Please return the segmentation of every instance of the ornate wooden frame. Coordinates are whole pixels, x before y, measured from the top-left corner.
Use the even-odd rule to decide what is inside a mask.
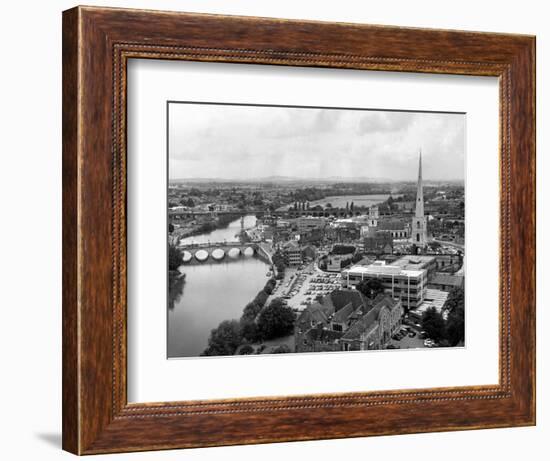
[[[79,7],[63,12],[63,449],[83,454],[285,441],[529,425],[535,424],[535,37],[528,36],[344,24],[86,7]],[[126,403],[126,186],[125,151],[126,64],[129,58],[140,58],[264,64],[498,76],[500,81],[500,163],[501,167],[500,236],[500,383],[495,386],[463,387],[376,392],[144,404]]]

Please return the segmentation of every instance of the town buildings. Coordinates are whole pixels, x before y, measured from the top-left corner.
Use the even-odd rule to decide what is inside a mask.
[[[446,318],[446,313],[444,312],[444,308],[448,298],[449,294],[448,292],[435,289],[428,288],[425,293],[424,297],[424,301],[421,305],[414,309],[411,309],[408,314],[410,319],[417,322],[421,322],[423,314],[430,308],[434,308],[438,313],[442,313],[444,318]]]
[[[400,299],[406,311],[419,307],[424,301],[427,288],[428,276],[436,267],[436,261],[435,257],[429,256],[405,256],[388,265],[383,261],[376,261],[372,264],[368,265],[356,265],[342,271],[342,286],[347,288],[356,287],[360,282],[374,279],[380,281],[385,290],[393,298]]]
[[[464,284],[464,276],[447,274],[441,273],[437,273],[431,279],[428,284],[428,288],[436,289],[448,292],[452,291],[455,288],[463,288]]]
[[[295,331],[295,342],[296,352],[319,352],[380,349],[385,347],[401,325],[401,321],[403,313],[401,302],[384,294],[379,295],[373,300],[356,290],[342,289],[334,291],[306,308],[300,315],[296,322]]]
[[[289,266],[297,266],[301,265],[303,261],[302,256],[302,250],[299,243],[295,240],[291,240],[283,244],[282,249],[285,260],[285,263]]]

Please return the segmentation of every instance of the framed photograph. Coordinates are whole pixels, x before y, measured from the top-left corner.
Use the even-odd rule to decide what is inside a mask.
[[[63,448],[69,452],[86,454],[533,425],[535,414],[535,38],[528,36],[87,7],[79,7],[63,12]]]

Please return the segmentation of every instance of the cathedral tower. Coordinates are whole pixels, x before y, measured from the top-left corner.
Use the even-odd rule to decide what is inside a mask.
[[[427,242],[427,220],[424,214],[423,186],[422,181],[422,156],[420,150],[419,159],[418,180],[417,185],[416,204],[415,215],[412,220],[411,239],[413,244],[419,247],[424,248]]]

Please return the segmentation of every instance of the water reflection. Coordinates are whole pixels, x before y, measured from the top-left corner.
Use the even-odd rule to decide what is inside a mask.
[[[183,293],[183,290],[185,283],[186,276],[183,274],[179,276],[176,276],[171,273],[170,272],[169,277],[168,307],[170,309],[174,309],[175,304],[179,302]]]
[[[264,262],[255,256],[241,255],[234,257],[227,255],[220,261],[216,261],[211,258],[202,263],[196,262],[182,265],[179,269],[186,276],[181,278],[174,277],[169,283],[168,304],[168,357],[189,357],[198,356],[206,349],[210,332],[223,320],[240,318],[243,309],[265,285],[269,268]],[[241,220],[237,219],[224,228],[215,230],[203,235],[189,237],[181,243],[202,243],[218,241],[236,241],[241,228]],[[244,222],[244,228],[255,226],[256,216],[246,216]]]

